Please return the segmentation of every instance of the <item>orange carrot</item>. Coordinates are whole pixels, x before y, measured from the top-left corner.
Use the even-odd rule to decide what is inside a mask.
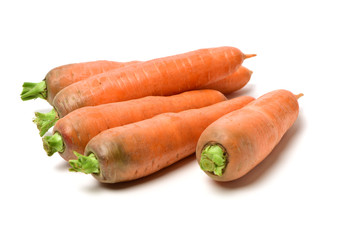
[[[202,87],[202,89],[214,89],[219,91],[225,94],[229,94],[242,88],[248,83],[251,77],[252,73],[253,72],[243,66],[241,66],[237,71],[228,76],[216,81],[212,83],[207,84]]]
[[[166,97],[158,96],[151,96],[138,99],[89,107],[80,108],[74,111],[57,121],[53,131],[53,136],[47,136],[43,139],[45,149],[50,157],[57,150],[66,161],[75,157],[73,151],[83,154],[86,144],[95,136],[101,132],[110,128],[116,127],[143,120],[165,112],[178,112],[189,109],[195,108],[199,108],[217,103],[226,100],[225,96],[221,93],[215,90],[197,90],[195,91],[185,92],[181,94]]]
[[[297,118],[299,110],[297,99],[301,94],[296,96],[287,90],[277,90],[264,95],[243,108],[226,115],[222,117],[210,125],[202,134],[198,142],[196,150],[197,159],[202,169],[208,176],[217,181],[229,181],[237,179],[243,176],[266,158],[266,157],[278,143],[287,130],[291,127]]]
[[[222,47],[218,48],[203,49],[187,53],[153,60],[133,65],[127,66],[118,70],[111,71],[94,76],[73,84],[60,91],[55,97],[53,101],[53,105],[60,116],[64,116],[70,112],[81,107],[98,105],[106,103],[122,101],[153,95],[165,96],[199,88],[204,85],[222,78],[234,72],[242,63],[245,58],[255,56],[253,55],[245,55],[238,49],[231,47]]]
[[[109,129],[102,132],[88,142],[85,151],[85,156],[76,153],[79,159],[68,161],[72,167],[69,171],[78,171],[86,173],[92,173],[95,178],[101,182],[112,183],[131,180],[146,176],[174,163],[185,157],[194,153],[196,144],[200,135],[207,126],[223,115],[240,108],[255,99],[247,96],[243,96],[231,100],[225,101],[209,106],[198,109],[192,109],[176,113],[165,113],[146,120],[119,127]]]
[[[22,101],[29,100],[38,98],[46,99],[51,105],[54,98],[57,93],[64,88],[76,82],[81,81],[89,77],[111,70],[123,67],[129,65],[137,63],[137,61],[128,62],[124,63],[123,62],[105,61],[94,61],[92,62],[77,63],[60,66],[49,71],[42,82],[36,83],[25,82],[23,85],[23,90],[21,94]]]
[[[237,69],[237,71],[213,83],[203,86],[202,89],[214,89],[219,91],[225,94],[228,94],[234,91],[241,89],[250,79],[252,73],[253,72],[242,66]],[[55,123],[59,118],[58,114],[54,109],[50,112],[46,113],[42,113],[36,112],[35,114],[36,118],[34,120],[40,132],[40,136],[43,136]]]

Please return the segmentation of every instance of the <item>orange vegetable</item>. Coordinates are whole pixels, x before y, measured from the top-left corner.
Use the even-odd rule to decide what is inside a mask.
[[[189,109],[195,108],[199,108],[213,104],[221,101],[225,101],[226,97],[221,93],[215,90],[198,90],[194,91],[186,92],[180,94],[166,97],[158,96],[151,96],[138,99],[89,107],[80,108],[72,112],[63,118],[58,120],[53,130],[53,136],[47,136],[43,139],[45,149],[50,156],[57,150],[66,161],[75,157],[73,151],[83,154],[86,144],[94,137],[101,132],[110,128],[116,127],[143,120],[165,112],[178,112]]]
[[[207,84],[202,87],[204,89],[214,89],[219,91],[225,94],[229,94],[242,88],[248,83],[251,77],[252,73],[253,72],[243,66],[242,66],[237,69],[237,71],[228,76],[216,81],[212,83]]]
[[[266,158],[266,157],[278,143],[287,130],[293,125],[298,116],[299,108],[297,98],[301,96],[302,94],[296,96],[287,90],[277,90],[266,94],[249,104],[243,108],[226,115],[217,120],[204,130],[198,142],[196,150],[197,159],[202,169],[213,179],[217,181],[229,181],[237,179],[243,176]]]
[[[197,89],[209,83],[225,77],[235,71],[242,63],[245,58],[255,56],[253,55],[245,55],[238,49],[231,47],[221,47],[219,48],[203,49],[183,54],[152,60],[145,62],[128,66],[117,70],[102,73],[73,84],[65,88],[58,93],[53,100],[53,104],[56,110],[61,117],[76,109],[87,106],[91,106],[114,102],[124,101],[154,95],[164,96],[171,95],[190,90]]]
[[[237,71],[213,83],[203,86],[202,89],[214,89],[219,91],[225,94],[228,94],[234,91],[241,89],[250,79],[252,73],[253,72],[242,66],[237,69]],[[34,120],[40,132],[40,136],[43,136],[55,123],[59,118],[59,117],[55,110],[50,111],[52,112],[46,113],[41,113],[37,112],[35,113],[36,117]]]
[[[106,72],[126,66],[133,64],[140,63],[139,61],[123,62],[106,61],[102,60],[103,61],[98,61],[69,64],[60,66],[49,71],[45,78],[42,82],[36,83],[25,82],[23,85],[23,90],[21,94],[22,100],[31,100],[39,97],[47,100],[51,105],[56,94],[64,88],[72,84],[83,80],[89,77]],[[228,94],[234,91],[241,89],[250,79],[252,72],[244,67],[242,65],[236,72],[221,79],[214,83],[205,85],[202,89],[214,89],[226,94]]]
[[[128,62],[124,63],[123,62],[105,61],[94,61],[92,62],[77,63],[60,66],[49,71],[42,82],[36,83],[25,82],[23,85],[23,90],[21,94],[22,101],[29,100],[37,98],[42,98],[47,100],[51,105],[54,98],[57,93],[64,88],[76,82],[78,82],[95,75],[129,65],[137,63],[137,61]]]
[[[78,171],[86,173],[92,173],[95,178],[101,182],[112,183],[136,179],[151,174],[184,158],[194,153],[196,144],[199,137],[205,128],[214,121],[225,114],[240,108],[255,99],[247,96],[244,96],[198,109],[192,109],[176,113],[165,113],[146,120],[107,130],[102,132],[88,142],[85,151],[85,156],[76,153],[79,159],[68,161],[72,167],[70,171]]]

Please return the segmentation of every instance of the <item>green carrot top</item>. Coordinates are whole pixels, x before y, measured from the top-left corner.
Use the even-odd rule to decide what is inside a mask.
[[[37,127],[39,130],[40,136],[43,136],[51,127],[55,125],[55,124],[59,118],[57,113],[54,108],[50,112],[46,113],[42,113],[36,112],[35,115],[36,116],[34,120],[33,121],[37,126]]]
[[[227,159],[226,154],[225,154],[223,149],[218,145],[210,145],[205,148],[202,152],[200,162],[200,166],[202,170],[209,172],[211,172],[218,176],[221,176],[225,168],[227,163]]]
[[[69,170],[69,171],[74,172],[82,172],[86,174],[95,173],[99,173],[99,163],[97,159],[93,153],[92,153],[87,156],[82,155],[74,151],[73,153],[77,156],[78,159],[74,160],[69,160],[69,163],[71,167]]]
[[[44,79],[43,81],[42,81],[38,83],[24,82],[23,87],[23,89],[21,93],[21,98],[24,102],[25,101],[38,98],[46,99],[47,97],[47,92],[46,83]]]
[[[55,152],[63,152],[64,150],[64,143],[61,135],[57,132],[50,136],[45,136],[43,139],[43,146],[48,156],[52,156]]]

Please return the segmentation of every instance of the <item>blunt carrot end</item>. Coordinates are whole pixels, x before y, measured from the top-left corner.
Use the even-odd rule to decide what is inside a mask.
[[[59,133],[55,132],[52,136],[45,136],[43,139],[43,146],[48,156],[52,156],[55,152],[63,152],[64,150],[64,144],[62,138],[62,137]]]
[[[40,136],[43,136],[51,127],[55,125],[55,124],[58,119],[58,115],[57,113],[53,108],[50,112],[46,113],[42,113],[36,112],[35,114],[35,118],[33,121],[37,126],[37,127],[39,130]]]
[[[44,80],[38,83],[24,82],[23,87],[23,89],[20,96],[23,101],[25,101],[38,98],[46,99],[47,97],[47,92],[46,83]]]
[[[218,176],[221,176],[227,164],[227,159],[226,154],[225,154],[223,149],[218,145],[210,145],[203,149],[201,156],[200,162],[200,166],[202,170],[213,173]]]
[[[71,172],[81,172],[86,174],[99,173],[99,163],[97,159],[93,153],[87,156],[82,155],[74,151],[74,153],[77,157],[79,159],[73,160],[69,160],[69,163],[71,167],[69,170]]]

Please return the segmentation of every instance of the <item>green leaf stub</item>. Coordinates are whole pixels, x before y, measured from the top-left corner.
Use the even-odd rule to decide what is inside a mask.
[[[210,172],[218,176],[222,176],[223,173],[227,164],[227,155],[220,145],[210,145],[206,147],[202,151],[201,155],[200,164],[201,169],[205,171]]]
[[[99,171],[99,163],[97,159],[93,153],[87,156],[85,156],[76,152],[74,152],[78,159],[73,160],[69,160],[69,165],[70,163],[71,168],[69,168],[69,171],[74,172],[82,172],[86,174],[97,173],[98,175]]]

